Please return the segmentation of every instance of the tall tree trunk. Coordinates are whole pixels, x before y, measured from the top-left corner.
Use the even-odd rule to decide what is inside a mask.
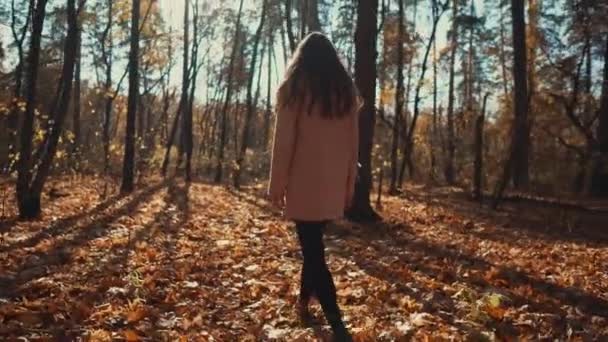
[[[322,30],[319,15],[319,0],[302,0],[307,2],[307,24],[309,32],[315,31],[319,32]]]
[[[505,47],[507,42],[506,41],[504,18],[503,1],[501,0],[500,5],[500,41],[499,43],[500,47],[499,60],[500,58],[502,77],[502,82],[504,93],[505,101],[507,101],[510,90],[509,91],[508,81],[506,61],[506,52]]]
[[[372,184],[372,171],[371,158],[373,143],[375,119],[376,77],[377,41],[377,22],[378,0],[370,0],[368,1],[359,1],[357,7],[357,20],[355,38],[355,80],[364,102],[359,119],[359,161],[361,166],[356,184],[353,205],[348,214],[351,219],[362,221],[376,220],[380,218],[372,208],[370,202],[370,192]]]
[[[30,191],[30,185],[32,174],[32,159],[31,161],[34,127],[34,116],[37,98],[37,86],[39,66],[41,38],[45,19],[47,0],[31,0],[30,3],[33,9],[32,16],[32,30],[29,51],[27,59],[27,79],[25,91],[26,107],[22,124],[20,140],[20,153],[17,168],[18,174],[16,189],[20,218],[34,218],[39,216],[41,210],[40,203],[40,197]]]
[[[107,23],[101,40],[102,48],[102,55],[106,67],[106,71],[104,89],[105,91],[103,95],[105,100],[104,116],[103,123],[103,130],[102,134],[104,155],[104,174],[109,173],[110,163],[110,157],[111,123],[112,109],[114,97],[110,95],[112,87],[113,57],[112,29],[113,23],[113,0],[108,0]],[[106,50],[106,43],[108,44]]]
[[[257,60],[257,54],[259,45],[262,35],[266,14],[267,4],[268,0],[263,0],[260,22],[255,34],[249,70],[249,76],[247,88],[246,103],[246,112],[243,130],[241,140],[241,145],[237,155],[236,168],[233,179],[235,188],[239,189],[240,185],[244,160],[250,137],[250,127],[255,111],[253,95],[253,87],[255,75],[255,71]]]
[[[130,48],[129,61],[129,85],[127,111],[127,117],[124,158],[123,163],[123,174],[122,179],[121,192],[126,193],[131,193],[134,189],[134,176],[135,154],[135,128],[138,98],[139,94],[139,38],[140,0],[133,0],[132,7]]]
[[[190,0],[184,0],[183,45],[183,62],[182,79],[181,102],[184,104],[181,106],[182,112],[181,118],[182,118],[181,124],[182,123],[179,149],[178,168],[184,152],[187,156],[187,159],[191,159],[192,149],[192,113],[190,110],[188,95],[190,87],[189,83],[190,77],[189,53],[190,47],[189,31],[190,23]],[[186,179],[190,182],[191,173],[190,175],[191,170],[188,169],[188,163],[187,161],[186,174]]]
[[[403,70],[403,59],[404,51],[403,47],[404,41],[404,0],[398,0],[399,6],[398,18],[397,63],[397,71],[395,99],[395,116],[393,125],[392,136],[391,161],[391,175],[389,192],[392,194],[397,194],[398,168],[398,155],[399,141],[403,104],[404,81]]]
[[[402,122],[401,134],[402,146],[402,153],[404,151],[407,138],[409,121],[410,117],[409,107],[412,84],[414,61],[414,56],[411,56],[409,62],[408,68],[407,83],[405,93],[405,109]],[[405,154],[404,153],[399,172],[398,184],[402,187],[405,179],[405,168],[408,167],[410,177],[413,177],[414,169],[411,157]],[[417,26],[418,0],[414,0],[413,23],[412,28],[412,32],[416,32]]]
[[[432,124],[430,137],[430,179],[435,182],[436,156],[435,151],[437,142],[438,128],[438,87],[437,83],[438,75],[437,65],[438,59],[437,52],[436,39],[433,42],[433,51],[432,55],[433,61],[433,105]]]
[[[73,146],[72,154],[75,154],[75,158],[79,158],[80,151],[81,145],[81,114],[81,69],[82,63],[81,59],[82,53],[82,36],[80,28],[79,28],[77,40],[76,64],[74,78],[74,87],[73,116],[72,120],[74,137],[72,142]]]
[[[458,45],[458,33],[459,29],[458,22],[458,0],[452,0],[452,22],[450,52],[450,62],[448,96],[447,121],[447,158],[445,168],[445,178],[447,183],[451,185],[455,183],[455,170],[454,166],[455,148],[454,114],[454,107],[455,97],[454,93],[455,89],[454,85],[455,81],[455,64]]]
[[[272,62],[273,44],[272,33],[269,36],[268,58],[267,73],[267,82],[266,105],[264,117],[263,128],[263,135],[262,146],[265,152],[268,149],[269,143],[270,130],[272,113],[271,96]]]
[[[293,8],[293,0],[285,0],[285,21],[287,28],[287,33],[291,52],[295,51],[296,45],[296,41],[295,34],[293,30],[292,10]]]
[[[486,93],[483,100],[482,110],[480,114],[476,119],[475,132],[475,148],[474,152],[475,158],[474,166],[473,199],[481,201],[482,197],[483,177],[483,150],[484,146],[483,137],[484,126],[487,100],[489,96],[489,93]]]
[[[225,153],[225,148],[227,140],[227,135],[228,113],[233,90],[233,71],[236,58],[238,52],[238,47],[241,29],[241,19],[244,0],[241,0],[240,3],[238,12],[234,38],[228,70],[227,87],[227,91],[221,114],[220,142],[217,151],[217,156],[216,169],[214,179],[215,183],[220,183],[223,178],[223,168]]]
[[[599,124],[597,128],[597,134],[598,148],[597,157],[598,161],[595,166],[593,171],[592,183],[593,195],[605,198],[608,197],[608,35],[605,35],[606,42],[605,45],[603,78],[602,89],[599,112]]]
[[[529,180],[528,166],[529,158],[529,147],[528,100],[527,65],[526,38],[526,29],[524,7],[524,0],[512,0],[512,19],[514,58],[513,72],[514,82],[514,106],[515,116],[513,134],[512,180],[515,188],[524,188],[528,186]]]

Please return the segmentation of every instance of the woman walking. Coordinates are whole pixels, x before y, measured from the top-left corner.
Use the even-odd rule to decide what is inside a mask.
[[[319,33],[311,33],[301,41],[291,60],[277,94],[277,120],[275,132],[269,191],[270,198],[274,205],[284,209],[285,217],[295,222],[304,260],[302,269],[298,310],[301,320],[310,321],[308,307],[312,297],[317,298],[332,329],[336,341],[351,341],[352,339],[343,322],[336,298],[336,289],[324,256],[323,230],[329,221],[342,217],[353,197],[358,157],[358,113],[360,106],[356,88],[350,76],[339,58],[336,50],[328,38]]]

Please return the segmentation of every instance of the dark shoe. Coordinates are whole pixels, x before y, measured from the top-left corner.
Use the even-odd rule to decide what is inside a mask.
[[[352,342],[353,340],[352,336],[344,325],[345,324],[340,324],[340,325],[333,327],[332,328],[334,335],[333,341],[336,342]]]
[[[312,325],[314,322],[314,318],[310,312],[308,307],[309,303],[309,301],[305,301],[299,300],[297,304],[297,312],[299,320],[305,325]]]

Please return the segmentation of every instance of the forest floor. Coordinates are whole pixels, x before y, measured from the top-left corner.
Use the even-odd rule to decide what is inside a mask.
[[[0,222],[0,340],[27,340],[154,341],[299,341],[326,340],[330,335],[323,323],[308,329],[300,325],[294,311],[300,268],[300,254],[293,230],[261,197],[263,188],[250,188],[241,192],[202,183],[185,184],[180,180],[150,180],[130,196],[110,195],[103,199],[104,182],[90,178],[54,178],[43,201],[44,213],[42,220],[26,222],[16,220],[12,190],[7,180],[0,187],[2,218]],[[496,212],[467,201],[465,195],[457,189],[409,186],[401,197],[385,197],[382,210],[383,223],[363,226],[340,221],[329,228],[326,238],[329,260],[346,320],[357,341],[429,340],[608,340],[608,218],[605,214],[513,202]]]

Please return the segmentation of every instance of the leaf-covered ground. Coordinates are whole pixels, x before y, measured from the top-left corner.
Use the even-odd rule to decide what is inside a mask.
[[[3,218],[0,224],[0,339],[10,341],[25,337],[30,340],[151,341],[309,341],[326,339],[330,336],[322,321],[312,329],[299,325],[293,309],[298,287],[300,254],[291,225],[287,223],[260,198],[260,188],[241,192],[195,182],[189,186],[180,181],[150,180],[131,196],[101,196],[105,186],[101,181],[84,178],[65,178],[51,181],[42,220],[30,222],[16,221],[8,181],[1,186]],[[608,340],[608,220],[606,215],[522,204],[512,205],[497,213],[466,201],[456,190],[409,187],[404,196],[383,199],[384,223],[371,226],[355,226],[343,221],[330,226],[326,239],[330,264],[348,324],[359,341],[426,340]]]

